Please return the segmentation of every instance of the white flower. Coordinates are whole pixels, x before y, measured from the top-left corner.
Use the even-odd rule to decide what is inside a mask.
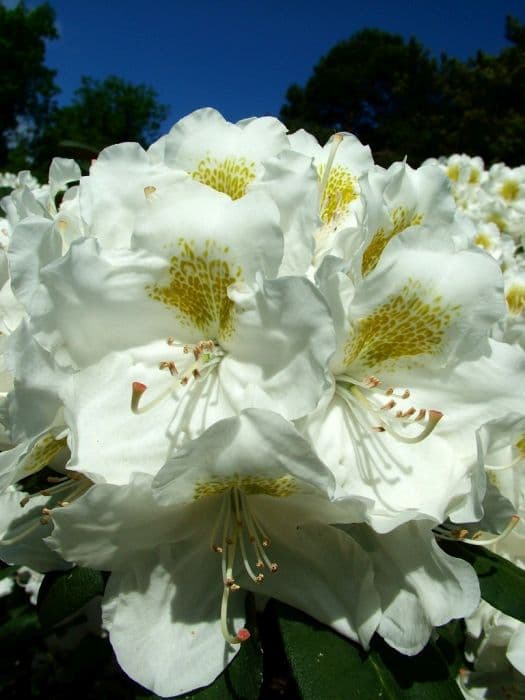
[[[272,412],[249,410],[234,418],[219,421],[194,441],[187,442],[153,480],[154,492],[150,492],[151,476],[136,474],[127,486],[96,485],[71,506],[53,512],[55,528],[49,541],[67,560],[112,571],[103,603],[103,619],[120,664],[129,675],[161,696],[177,694],[211,682],[235,654],[237,645],[250,635],[242,626],[242,590],[254,590],[281,599],[311,614],[366,647],[378,623],[380,614],[378,596],[372,584],[372,570],[367,555],[352,538],[328,523],[361,520],[363,508],[359,500],[331,501],[333,477],[290,424]]]
[[[374,528],[383,531],[415,517],[435,518],[439,523],[472,489],[468,474],[476,452],[475,431],[487,418],[504,414],[512,404],[517,411],[522,399],[515,383],[523,374],[524,354],[516,352],[514,360],[503,359],[507,349],[488,343],[488,331],[502,311],[501,281],[497,265],[487,255],[472,249],[458,250],[444,232],[415,228],[395,236],[385,247],[376,266],[355,287],[338,265],[324,264],[317,276],[336,322],[337,350],[330,363],[334,379],[333,393],[302,425],[321,457],[332,468],[344,493],[353,492],[373,500],[369,516]],[[486,396],[490,390],[492,400],[487,407]]]

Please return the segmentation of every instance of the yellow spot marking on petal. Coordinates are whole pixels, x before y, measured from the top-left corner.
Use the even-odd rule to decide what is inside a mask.
[[[495,213],[492,213],[487,216],[487,220],[489,223],[493,223],[499,228],[500,232],[505,232],[508,227],[505,219],[501,216]]]
[[[473,185],[479,183],[480,177],[480,172],[477,168],[473,167],[470,172],[469,176],[468,183]]]
[[[358,191],[357,180],[348,169],[339,165],[331,167],[327,183],[325,187],[320,205],[320,215],[322,220],[325,224],[329,224],[336,218],[344,214],[350,203],[358,197]],[[319,181],[322,181],[325,166],[323,164],[318,167],[318,173]]]
[[[23,459],[23,471],[29,474],[35,473],[39,471],[49,464],[67,445],[67,440],[64,438],[58,440],[52,435],[48,434],[39,440],[33,447],[30,453]]]
[[[381,227],[375,233],[370,243],[363,254],[362,265],[362,272],[363,276],[368,275],[377,265],[381,255],[388,242],[395,236],[412,226],[422,224],[423,216],[417,213],[411,213],[406,207],[398,207],[391,212],[392,225],[392,229],[387,232]]]
[[[521,285],[512,285],[506,294],[506,299],[509,310],[513,314],[517,315],[525,311],[525,287]]]
[[[255,476],[242,476],[236,475],[228,478],[219,477],[206,481],[198,481],[195,483],[194,496],[194,500],[209,496],[222,494],[232,489],[236,488],[248,495],[266,495],[279,498],[291,496],[297,489],[294,477],[287,475],[273,479]]]
[[[244,157],[232,158],[227,158],[221,161],[210,156],[206,156],[203,160],[200,161],[195,171],[191,173],[192,178],[203,184],[207,185],[219,192],[227,194],[233,200],[239,199],[245,195],[249,184],[256,178],[256,170],[255,163],[247,161]]]
[[[525,434],[524,434],[520,436],[520,438],[516,444],[516,446],[520,453],[525,457]]]
[[[455,164],[451,165],[447,168],[447,175],[449,179],[455,182],[457,182],[458,181],[460,172],[459,165]]]
[[[151,298],[177,310],[177,319],[182,325],[198,329],[206,338],[225,339],[230,337],[234,328],[234,302],[229,299],[227,291],[231,284],[242,281],[242,269],[228,260],[229,247],[221,247],[211,240],[206,241],[200,251],[193,242],[182,238],[178,240],[179,253],[171,257],[168,273],[169,277],[167,284],[155,284],[146,286],[146,291]]]
[[[474,243],[480,247],[486,250],[491,250],[492,246],[490,239],[485,233],[479,232],[474,239]]]
[[[518,182],[514,180],[506,180],[501,187],[500,192],[501,196],[507,201],[513,201],[518,197],[520,187]]]
[[[347,367],[358,365],[363,371],[375,368],[391,369],[398,365],[399,361],[422,356],[437,356],[443,352],[445,333],[454,316],[458,314],[460,307],[444,304],[441,296],[437,296],[430,290],[425,290],[419,281],[410,278],[399,294],[394,295],[385,303],[374,310],[371,315],[358,320],[345,345],[344,363]],[[416,362],[409,364],[405,363],[406,367],[415,366]]]
[[[498,488],[499,488],[500,484],[499,485],[498,477],[496,472],[491,470],[487,470],[489,471],[486,471],[486,475],[490,483],[494,486]]]

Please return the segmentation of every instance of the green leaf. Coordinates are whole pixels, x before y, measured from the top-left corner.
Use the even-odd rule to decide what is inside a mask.
[[[88,568],[76,567],[67,571],[53,572],[46,575],[40,589],[37,604],[37,609],[42,627],[47,630],[64,621],[78,611],[95,596],[103,594],[105,584],[103,575],[99,572]]]
[[[347,700],[377,698],[388,700],[411,698],[419,700],[458,700],[463,697],[450,675],[445,660],[435,646],[429,644],[417,657],[406,657],[394,651],[378,638],[374,639],[372,647],[367,654],[362,648],[300,612],[280,603],[273,603],[278,616],[284,646],[293,674],[303,700],[315,700],[328,697],[332,700]]]
[[[1,568],[0,571],[0,580],[1,580],[8,577],[14,576],[20,567],[16,565],[12,565],[10,566],[6,566]]]
[[[525,623],[525,570],[520,569],[507,560],[478,545],[468,545],[462,542],[440,541],[440,546],[449,554],[463,559],[473,566],[478,576],[482,598],[501,611]]]
[[[11,650],[26,644],[34,638],[40,631],[40,627],[38,617],[34,610],[29,611],[11,618],[0,627],[0,649],[7,649]]]

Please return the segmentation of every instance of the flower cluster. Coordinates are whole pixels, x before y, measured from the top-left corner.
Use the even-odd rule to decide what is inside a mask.
[[[469,523],[488,520],[478,541],[491,541],[516,521],[515,512],[489,500],[486,473],[490,426],[501,426],[514,459],[523,457],[523,434],[513,431],[523,412],[525,353],[518,343],[507,343],[505,285],[499,262],[476,245],[476,228],[439,164],[375,166],[370,150],[350,134],[335,134],[323,148],[304,130],[291,135],[271,116],[230,124],[211,108],[187,116],[147,150],[129,142],[104,149],[84,178],[73,161],[54,159],[47,187],[37,188],[23,179],[4,202],[2,317],[3,344],[0,476],[2,505],[0,557],[42,572],[77,564],[111,572],[102,603],[103,623],[123,670],[160,696],[179,694],[214,681],[251,633],[244,619],[243,592],[250,591],[294,605],[366,648],[375,632],[400,653],[418,654],[437,626],[475,612],[480,588],[473,568],[440,549],[438,539],[469,538]],[[504,168],[479,182],[489,199],[502,191],[510,175]],[[519,229],[522,183],[505,213],[509,233]],[[26,493],[26,483],[46,466],[54,470],[43,490]]]
[[[525,349],[525,166],[510,168],[499,162],[486,171],[482,158],[456,154],[448,158],[432,159],[425,162],[438,165],[450,179],[455,200],[459,210],[473,222],[472,235],[474,243],[484,249],[498,261],[503,273],[507,306],[507,313],[493,329],[492,336],[509,343],[518,343]]]

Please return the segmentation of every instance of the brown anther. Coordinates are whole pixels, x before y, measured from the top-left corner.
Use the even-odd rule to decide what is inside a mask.
[[[174,362],[172,361],[161,361],[159,364],[159,369],[163,370],[167,368],[172,376],[178,374],[178,371]]]
[[[268,538],[264,538],[261,543],[263,547],[268,548],[271,544],[271,540]]]
[[[463,539],[469,535],[467,534],[469,534],[467,529],[458,529],[454,531],[453,531],[452,535],[458,539]]]
[[[255,565],[256,567],[256,568],[260,569],[264,568],[264,563],[260,560],[258,560]]]
[[[187,354],[189,353],[190,349],[189,345],[186,344],[185,346],[184,344],[183,351],[186,355]]]
[[[25,507],[26,506],[30,499],[30,497],[29,496],[25,496],[20,502],[20,506],[23,507]]]
[[[52,512],[51,509],[47,508],[43,507],[45,508],[42,508],[42,515],[40,519],[41,524],[45,525],[48,524],[52,516]]]
[[[426,410],[424,409],[420,409],[418,413],[418,414],[414,420],[417,421],[423,420],[425,418],[426,414]]]
[[[200,371],[196,368],[195,367],[192,371],[192,375],[194,378],[195,379],[199,378],[201,375]]]
[[[381,381],[376,377],[372,375],[368,377],[367,377],[363,380],[363,384],[366,386],[370,388],[374,388],[380,385]]]
[[[404,415],[405,417],[409,417],[415,414],[416,413],[416,409],[414,407],[410,407],[405,413]]]
[[[270,569],[272,573],[273,573],[277,572],[279,567],[277,563],[273,562],[272,562],[270,566]]]
[[[175,344],[175,340],[173,336],[169,336],[166,341],[168,345],[172,346],[173,345]]]
[[[213,544],[211,548],[213,552],[221,554],[223,553],[223,548],[219,545]]]
[[[240,589],[240,585],[236,583],[232,583],[229,587],[230,591],[234,592],[239,590]]]
[[[410,395],[410,391],[407,389],[405,389],[402,394],[401,397],[404,399],[408,398]]]
[[[187,376],[183,376],[180,381],[181,386],[182,385],[186,385],[188,384],[189,378]]]
[[[69,505],[70,503],[69,501],[63,500],[57,503],[60,507],[64,507]]]
[[[226,538],[226,542],[228,545],[232,545],[233,543],[233,539],[229,537]]]
[[[396,412],[395,415],[396,418],[402,418],[404,416],[404,412],[401,410],[400,410]]]
[[[372,429],[372,431],[380,433],[385,432],[385,428],[381,426],[374,426],[370,429]]]
[[[260,573],[255,578],[255,582],[258,583],[263,583],[264,581],[264,574]]]
[[[235,583],[235,579],[232,577],[228,577],[225,579],[225,583],[224,585],[229,588],[231,588]]]
[[[396,404],[396,403],[392,398],[391,400],[382,406],[381,405],[381,410],[389,410],[393,408]]]
[[[147,199],[149,199],[156,191],[156,187],[152,186],[145,186],[144,189],[144,194]]]
[[[384,392],[386,396],[390,396],[394,393],[394,389],[392,387],[388,387],[390,388],[387,388],[385,392]]]

